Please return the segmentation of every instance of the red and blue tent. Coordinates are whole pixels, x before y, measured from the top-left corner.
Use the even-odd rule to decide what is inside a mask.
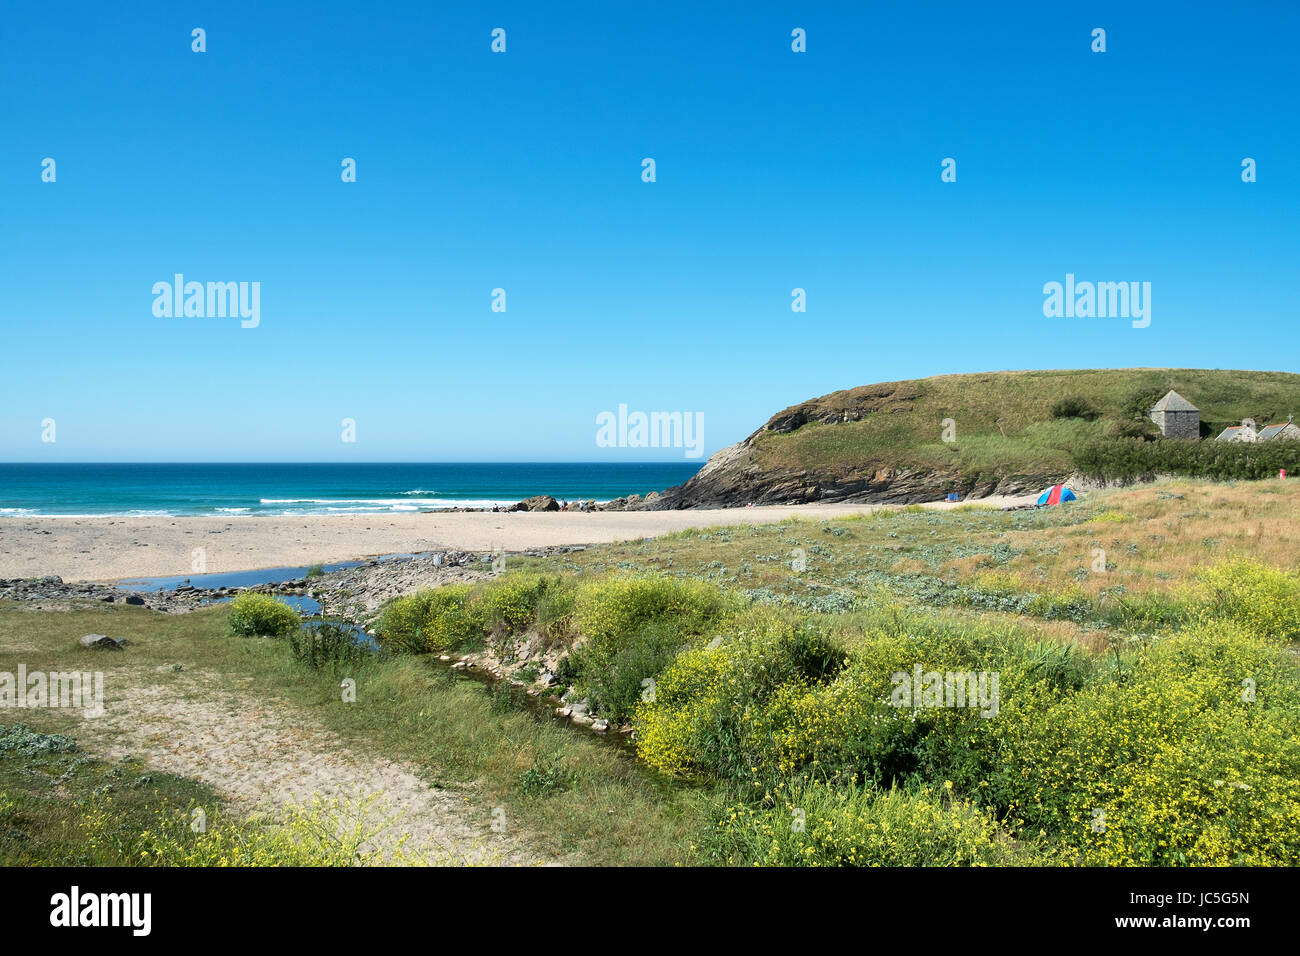
[[[1057,484],[1044,491],[1039,498],[1037,504],[1040,505],[1056,505],[1063,502],[1077,500],[1074,492],[1063,484]]]

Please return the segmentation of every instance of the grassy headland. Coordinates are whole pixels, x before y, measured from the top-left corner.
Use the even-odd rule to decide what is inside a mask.
[[[836,392],[784,409],[743,442],[723,451],[697,476],[666,497],[676,506],[836,499],[910,501],[934,500],[950,490],[969,494],[1014,493],[1032,490],[1080,471],[1111,477],[1134,477],[1142,468],[1137,464],[1109,475],[1111,461],[1131,455],[1126,443],[1146,440],[1163,447],[1190,443],[1161,441],[1147,410],[1172,387],[1200,409],[1202,437],[1208,438],[1249,416],[1261,424],[1300,414],[1300,376],[1293,373],[1190,369],[1121,369],[1113,370],[1016,371],[955,375],[869,385]],[[1151,461],[1151,471],[1185,471],[1178,462]],[[1201,471],[1186,471],[1228,478],[1235,472]],[[1300,443],[1293,445],[1294,466],[1300,464]]]

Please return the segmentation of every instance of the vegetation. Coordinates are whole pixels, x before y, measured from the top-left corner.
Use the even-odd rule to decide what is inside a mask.
[[[698,851],[704,860],[730,865],[805,866],[962,866],[1031,865],[1038,862],[1030,851],[1017,847],[988,812],[969,802],[952,799],[949,792],[886,790],[852,786],[838,789],[815,783],[781,790],[761,804],[738,804],[724,809],[704,837]]]
[[[619,748],[515,707],[494,710],[494,699],[480,682],[434,668],[418,656],[365,653],[355,665],[307,666],[293,654],[291,639],[233,637],[229,623],[233,604],[214,605],[178,616],[137,607],[90,604],[59,612],[36,611],[30,605],[0,602],[0,634],[22,634],[22,649],[0,647],[0,672],[16,670],[19,661],[34,670],[95,669],[105,671],[106,709],[142,694],[171,702],[166,720],[182,721],[192,705],[213,700],[222,713],[233,708],[268,713],[304,730],[303,743],[324,730],[332,748],[343,748],[358,762],[356,780],[364,783],[366,761],[411,769],[432,786],[461,795],[465,825],[480,831],[489,861],[499,840],[520,836],[537,859],[591,865],[670,865],[687,862],[691,840],[702,828],[716,799],[710,786],[679,788],[669,784]],[[159,817],[197,804],[220,811],[222,802],[205,786],[149,768],[151,742],[135,745],[124,764],[103,763],[90,756],[121,742],[104,721],[86,720],[71,709],[28,709],[22,716],[34,737],[25,734],[0,753],[0,864],[133,865],[107,842],[88,854],[86,840],[90,795],[106,787],[114,803],[109,823],[122,839],[159,827]],[[32,759],[52,761],[47,774],[33,775],[31,760],[18,758],[19,748],[58,749],[65,736],[86,749]],[[80,648],[77,638],[88,632],[128,638],[128,651],[111,655]],[[343,823],[355,823],[359,806],[326,798],[326,809]],[[356,704],[342,701],[339,685],[344,676],[355,680]],[[499,836],[492,830],[494,807],[503,810],[507,833]],[[558,783],[540,785],[524,772],[536,766]],[[215,822],[268,825],[220,813]],[[175,747],[171,730],[157,738]],[[137,721],[144,713],[133,709],[127,719]]]
[[[83,651],[75,639],[86,631],[131,637],[127,654],[97,656],[115,689],[166,686],[200,670],[207,690],[252,696],[313,717],[356,751],[419,768],[432,784],[471,779],[482,808],[498,807],[551,857],[590,863],[817,865],[1297,865],[1300,857],[1300,581],[1300,486],[1277,479],[1243,486],[1171,481],[1136,489],[1090,493],[1075,504],[1037,511],[897,509],[816,522],[706,529],[526,561],[495,579],[434,589],[390,602],[376,619],[377,653],[338,623],[291,629],[288,639],[231,639],[238,603],[169,616],[129,607],[78,608],[57,614],[0,606],[0,626],[30,641],[27,666],[52,668]],[[32,711],[29,726],[0,732],[0,848],[6,861],[290,862],[403,862],[399,854],[374,859],[338,805],[240,821],[221,812],[205,840],[177,828],[181,810],[214,799],[196,784],[128,766],[117,776],[76,749],[68,713]],[[428,655],[483,649],[506,661],[524,643],[561,655],[559,678],[599,714],[635,725],[635,756],[519,708],[517,699],[430,665]],[[339,702],[340,677],[351,678],[357,704]],[[359,840],[321,843],[318,835],[341,828]]]
[[[1150,436],[1154,430],[1147,419],[1148,409],[1172,387],[1200,408],[1203,434],[1212,434],[1249,416],[1259,421],[1285,421],[1288,414],[1300,413],[1300,375],[1278,372],[1181,369],[1121,369],[998,372],[947,376],[871,385],[830,394],[778,413],[754,439],[758,467],[771,475],[808,473],[810,485],[874,473],[884,469],[935,471],[954,475],[954,487],[968,487],[997,478],[1015,476],[1063,477],[1070,474],[1081,448],[1107,438]],[[955,441],[943,441],[944,420],[955,423]]]
[[[296,631],[301,624],[301,617],[296,610],[268,595],[257,593],[242,593],[233,601],[229,620],[231,632],[239,636],[286,636]]]
[[[571,671],[579,695],[615,685],[627,662],[587,648],[638,649],[642,692],[632,704],[638,754],[649,766],[684,781],[710,781],[727,794],[696,841],[697,861],[791,865],[1057,863],[1071,865],[1293,865],[1300,860],[1300,745],[1289,737],[1300,711],[1300,666],[1291,650],[1300,637],[1300,583],[1285,566],[1294,564],[1295,493],[1283,484],[1221,488],[1169,483],[1139,490],[1098,494],[1089,503],[1038,512],[909,509],[829,522],[683,532],[659,541],[601,547],[555,562],[574,573]],[[899,676],[919,666],[925,673],[997,675],[996,708],[900,705],[891,697]],[[1208,552],[1201,526],[1218,534],[1240,508],[1241,554],[1220,542]],[[608,710],[628,705],[630,685],[622,697],[591,698]],[[1142,579],[1125,577],[1129,561],[1145,565]],[[1160,544],[1152,556],[1122,541]],[[655,639],[674,617],[673,641]],[[509,575],[480,589],[508,586]]]
[[[1050,412],[1053,418],[1079,418],[1091,421],[1099,417],[1102,413],[1088,398],[1078,395],[1067,395],[1057,400],[1051,405]]]
[[[1281,440],[1259,443],[1168,441],[1153,442],[1131,437],[1117,437],[1091,442],[1074,453],[1074,465],[1079,472],[1090,477],[1112,480],[1148,479],[1161,474],[1217,479],[1215,480],[1274,478],[1282,468],[1293,474],[1300,465],[1300,441]]]
[[[291,653],[296,660],[314,669],[326,668],[334,672],[355,670],[363,665],[374,649],[365,643],[355,627],[335,621],[314,621],[303,625],[289,635]]]
[[[1165,594],[1174,596],[1210,564],[1245,558],[1282,571],[1300,567],[1300,481],[1289,479],[1215,485],[1183,480],[1085,493],[1081,501],[1058,507],[1007,512],[971,505],[944,512],[923,508],[877,509],[827,522],[791,520],[777,524],[687,530],[655,539],[604,545],[548,561],[518,560],[515,565],[534,573],[563,571],[583,577],[621,571],[714,582],[731,594],[807,612],[847,611],[883,592],[896,600],[915,605],[1033,616],[1043,634],[1093,645],[1104,635],[1098,629],[1147,628],[1143,621],[1159,621]]]
[[[486,584],[448,586],[397,599],[388,604],[376,623],[376,639],[382,648],[419,653],[475,650],[489,641],[504,649],[530,630],[540,631],[549,643],[576,629],[586,640],[569,660],[565,676],[577,683],[593,703],[620,721],[630,715],[642,689],[642,681],[659,672],[685,644],[700,637],[721,618],[729,601],[716,589],[698,582],[650,577],[631,577],[585,580],[525,573],[509,574]]]
[[[292,805],[281,817],[231,815],[214,793],[188,779],[145,769],[138,761],[107,762],[90,757],[69,736],[38,732],[21,723],[0,726],[0,865],[136,866],[347,866],[430,861],[382,854],[373,846],[375,827],[357,807],[317,799],[306,805]]]

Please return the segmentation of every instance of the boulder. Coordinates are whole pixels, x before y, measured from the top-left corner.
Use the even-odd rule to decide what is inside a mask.
[[[559,503],[555,498],[549,495],[537,495],[522,500],[514,505],[510,506],[509,511],[527,511],[531,512],[544,511],[559,511]]]
[[[123,644],[113,638],[100,634],[86,634],[80,640],[80,644],[83,648],[106,650],[122,650]]]

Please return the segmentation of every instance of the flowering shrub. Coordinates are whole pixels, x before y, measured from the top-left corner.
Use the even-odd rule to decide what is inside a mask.
[[[1206,623],[1151,645],[1132,661],[1071,695],[1003,709],[1002,765],[991,780],[990,798],[1008,809],[1025,835],[1053,837],[1071,862],[1106,865],[1164,865],[1295,864],[1300,858],[1300,744],[1293,731],[1300,723],[1300,682],[1293,662],[1229,624]]]
[[[1017,850],[989,813],[968,802],[928,790],[910,792],[851,786],[835,789],[820,783],[780,789],[761,806],[736,805],[723,811],[696,850],[706,860],[727,865],[806,866],[982,866],[1034,863],[1025,850]]]
[[[564,580],[533,574],[506,575],[482,584],[450,584],[390,601],[376,622],[376,640],[384,648],[417,653],[440,653],[477,644],[495,627],[511,635],[527,629],[538,619],[538,607],[573,589]]]
[[[711,629],[721,625],[736,606],[716,585],[679,579],[620,575],[580,582],[574,598],[572,625],[583,638],[582,647],[571,655],[568,667],[574,673],[576,688],[614,718],[620,720],[632,714],[645,682],[655,678],[680,651],[697,643]]]
[[[680,654],[658,679],[652,696],[637,707],[638,752],[649,764],[667,772],[706,770],[728,777],[750,777],[770,767],[773,746],[769,736],[772,722],[763,720],[764,708],[836,672],[844,663],[844,652],[811,628],[796,625],[792,618],[766,606],[743,613],[735,622],[733,634],[717,645],[695,648]]]
[[[499,623],[508,633],[516,633],[536,621],[539,602],[548,590],[560,587],[560,579],[534,574],[509,574],[481,586],[478,597],[482,615],[491,623]]]
[[[385,649],[415,653],[438,653],[453,649],[474,638],[482,638],[481,621],[477,627],[469,614],[471,585],[457,583],[393,600],[387,605],[376,623],[376,642]]]
[[[1275,643],[1289,643],[1300,640],[1300,583],[1285,572],[1249,560],[1239,560],[1218,565],[1200,573],[1192,594],[1214,615],[1232,620],[1263,640]]]
[[[232,632],[239,636],[283,636],[297,629],[301,624],[301,617],[295,609],[269,595],[249,592],[241,594],[233,601],[229,621]]]
[[[719,588],[704,582],[662,577],[617,575],[609,577],[583,581],[578,587],[574,609],[574,623],[581,634],[594,644],[613,644],[651,622],[666,622],[683,635],[700,635],[734,607]]]

